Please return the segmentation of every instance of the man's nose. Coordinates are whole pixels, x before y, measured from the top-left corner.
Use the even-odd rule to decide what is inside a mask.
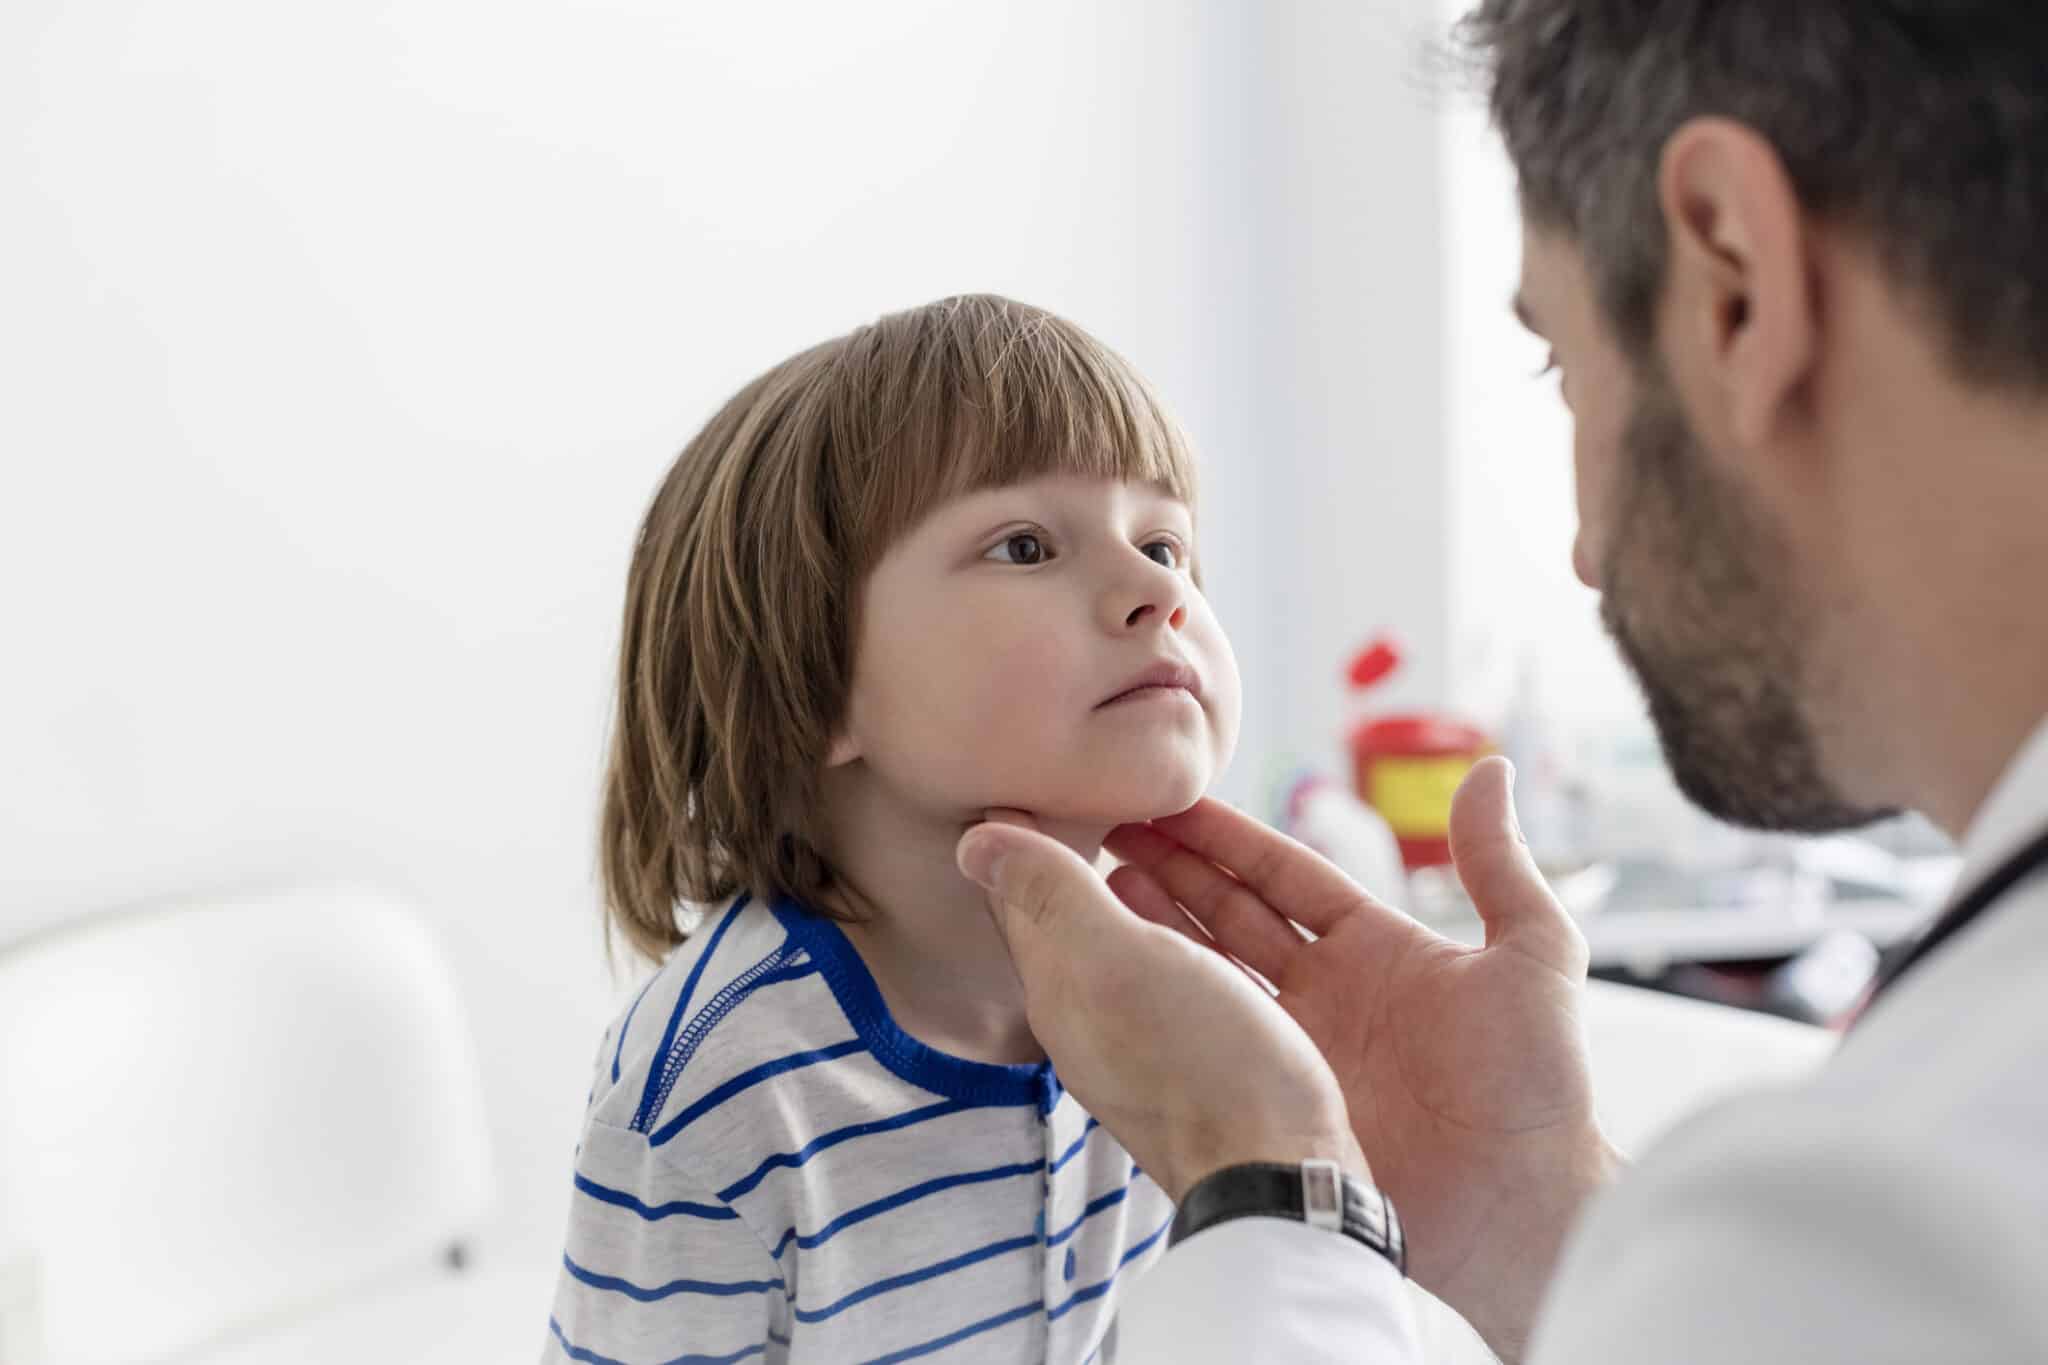
[[[1585,534],[1582,529],[1575,540],[1572,550],[1571,562],[1577,578],[1586,586],[1597,590],[1601,588],[1593,554],[1586,542]]]

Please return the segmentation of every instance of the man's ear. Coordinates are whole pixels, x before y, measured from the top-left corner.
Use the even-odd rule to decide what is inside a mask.
[[[1669,239],[1664,335],[1675,366],[1718,388],[1732,435],[1747,449],[1766,443],[1815,364],[1818,323],[1815,274],[1806,253],[1810,244],[1796,192],[1776,150],[1754,129],[1730,119],[1704,116],[1685,123],[1666,143],[1661,157],[1657,189]]]
[[[825,764],[825,768],[835,768],[854,762],[862,756],[859,745],[849,732],[843,730],[834,736],[830,744]]]

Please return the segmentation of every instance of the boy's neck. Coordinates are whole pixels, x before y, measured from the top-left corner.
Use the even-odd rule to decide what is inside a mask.
[[[969,1060],[1000,1064],[1034,1064],[1045,1059],[1026,1022],[1021,984],[986,907],[984,892],[957,870],[954,849],[973,818],[944,818],[910,809],[877,791],[871,780],[829,796],[834,869],[862,895],[847,907],[865,919],[840,925],[875,979],[898,1027],[928,1046]],[[1098,858],[1106,829],[1041,825],[1043,830],[1092,863]]]

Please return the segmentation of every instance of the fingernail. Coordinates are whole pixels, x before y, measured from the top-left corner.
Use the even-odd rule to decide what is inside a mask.
[[[956,862],[963,875],[985,888],[993,889],[999,870],[1001,859],[1001,839],[978,828],[966,832],[956,847]]]

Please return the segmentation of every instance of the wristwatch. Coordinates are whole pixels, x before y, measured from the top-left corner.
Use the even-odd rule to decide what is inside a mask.
[[[1405,1276],[1405,1237],[1391,1202],[1378,1189],[1342,1172],[1335,1161],[1313,1158],[1297,1164],[1249,1163],[1225,1167],[1201,1179],[1184,1195],[1170,1229],[1169,1246],[1209,1227],[1238,1218],[1264,1216],[1293,1219],[1349,1236],[1382,1255]]]

